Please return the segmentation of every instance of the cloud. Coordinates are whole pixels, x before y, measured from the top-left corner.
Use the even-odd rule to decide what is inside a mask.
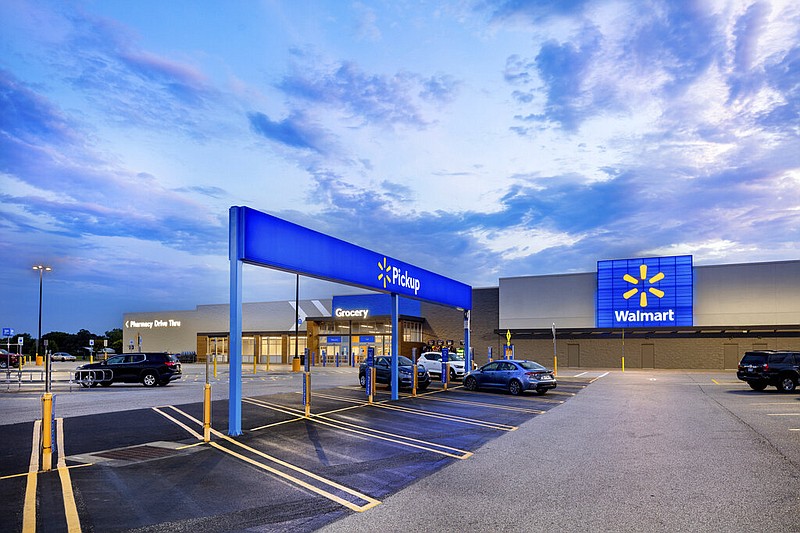
[[[308,64],[296,68],[294,73],[283,78],[277,86],[291,98],[340,110],[365,123],[383,125],[406,125],[423,128],[429,125],[430,120],[425,117],[422,101],[444,104],[452,100],[458,88],[458,84],[451,76],[441,75],[427,77],[408,72],[400,72],[391,76],[365,73],[353,61],[343,61],[324,69]]]
[[[327,144],[326,136],[320,127],[312,125],[304,113],[296,112],[282,121],[272,121],[265,113],[253,112],[248,114],[249,122],[253,131],[266,138],[293,148],[308,149],[322,154],[327,150],[323,147]]]
[[[116,167],[114,163],[98,155],[85,141],[86,136],[54,105],[4,71],[0,76],[0,113],[4,118],[0,125],[0,168],[7,183],[0,204],[6,213],[13,205],[22,210],[15,216],[6,216],[7,223],[22,233],[44,232],[67,235],[81,235],[126,236],[162,242],[170,246],[189,250],[226,239],[221,220],[207,214],[203,208],[177,192],[164,188],[156,177]]]

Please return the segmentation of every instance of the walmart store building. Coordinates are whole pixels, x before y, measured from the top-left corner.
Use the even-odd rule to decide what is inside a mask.
[[[553,365],[555,352],[559,367],[619,368],[624,355],[626,368],[734,369],[744,351],[755,349],[800,349],[800,261],[694,266],[691,255],[599,261],[595,272],[501,278],[497,287],[473,289],[473,308],[471,312],[471,342],[477,364],[504,356],[509,332],[514,356]],[[299,353],[307,349],[316,363],[353,364],[360,362],[371,345],[377,354],[389,354],[392,334],[388,295],[374,294],[299,301]],[[227,305],[202,305],[191,311],[128,313],[122,318],[125,349],[196,352],[200,361],[215,353],[221,361],[227,360],[229,309]],[[295,352],[295,301],[243,304],[243,362],[289,363]],[[408,356],[426,349],[459,348],[463,339],[463,312],[401,297],[399,327],[400,353]]]

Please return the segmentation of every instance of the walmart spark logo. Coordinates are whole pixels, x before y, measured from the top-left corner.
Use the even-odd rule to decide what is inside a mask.
[[[377,264],[379,272],[378,277],[377,276],[379,282],[382,281],[384,290],[385,289],[390,282],[390,273],[392,269],[391,265],[387,265],[387,261],[384,256],[382,264],[380,261]]]
[[[664,297],[665,293],[660,289],[650,286],[645,291],[644,287],[645,281],[651,286],[665,278],[664,272],[659,272],[650,278],[647,278],[647,272],[648,268],[646,264],[642,264],[639,268],[640,272],[640,280],[628,274],[624,274],[623,279],[633,285],[637,285],[642,281],[642,288],[634,287],[624,293],[623,298],[627,300],[638,294],[640,307],[644,308],[648,306],[648,293],[653,295],[660,299]]]
[[[383,260],[376,263],[379,271],[377,278],[379,282],[382,282],[383,288],[386,289],[391,285],[398,286],[413,291],[414,295],[418,294],[421,284],[419,279],[410,275],[407,270],[402,271],[398,268],[388,264],[386,257],[383,257]]]

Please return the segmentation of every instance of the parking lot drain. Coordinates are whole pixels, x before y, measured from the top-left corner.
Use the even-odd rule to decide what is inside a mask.
[[[175,450],[149,445],[142,445],[133,447],[107,451],[93,454],[96,456],[114,460],[139,461],[143,461],[162,458],[175,454]]]

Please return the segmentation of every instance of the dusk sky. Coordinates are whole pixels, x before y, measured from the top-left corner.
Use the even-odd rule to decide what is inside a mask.
[[[228,302],[228,207],[246,205],[477,287],[497,286],[500,277],[595,271],[598,259],[691,254],[696,265],[800,259],[800,4],[796,1],[583,1],[579,0],[325,1],[48,1],[0,0],[0,249],[0,326],[36,335],[39,286],[35,263],[53,267],[44,277],[43,332],[88,330],[98,333],[121,326],[123,312],[194,309],[196,305]],[[295,275],[244,266],[244,301],[294,300]],[[326,298],[353,290],[301,278],[301,298]]]

